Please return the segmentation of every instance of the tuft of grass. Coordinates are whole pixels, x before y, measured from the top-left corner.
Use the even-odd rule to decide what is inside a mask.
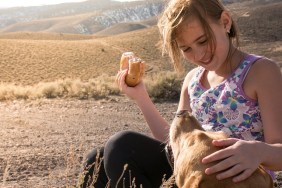
[[[7,180],[9,176],[10,166],[9,160],[8,158],[6,166],[4,170],[3,177],[2,186],[5,187],[6,183]]]

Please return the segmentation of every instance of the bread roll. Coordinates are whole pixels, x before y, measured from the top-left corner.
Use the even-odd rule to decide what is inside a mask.
[[[125,81],[128,86],[133,87],[140,83],[144,75],[145,70],[144,63],[141,59],[135,57],[133,52],[125,52],[124,54],[123,52],[120,62],[120,70],[123,70],[128,69],[128,73],[126,76]]]

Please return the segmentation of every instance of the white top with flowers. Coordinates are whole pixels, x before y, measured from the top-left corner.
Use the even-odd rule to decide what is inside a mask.
[[[201,84],[201,79],[205,69],[201,67],[198,67],[188,87],[190,99],[190,105],[192,109],[192,113],[201,124],[204,129],[208,131],[223,131],[230,137],[232,137],[247,140],[255,140],[264,141],[264,137],[262,124],[258,102],[245,95],[242,86],[246,76],[252,64],[262,57],[252,55],[248,55],[227,79],[215,87],[207,89]]]

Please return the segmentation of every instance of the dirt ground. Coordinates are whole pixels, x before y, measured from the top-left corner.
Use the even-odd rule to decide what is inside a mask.
[[[130,100],[122,96],[120,97],[114,97],[108,100],[102,100],[98,101],[92,100],[60,99],[44,99],[33,101],[12,101],[0,102],[0,187],[75,187],[78,176],[84,156],[94,147],[101,147],[111,135],[122,130],[133,130],[149,134],[149,130],[138,107]],[[170,123],[177,108],[177,103],[158,103],[157,108]]]
[[[102,147],[111,135],[123,130],[132,130],[151,135],[142,114],[135,103],[125,97],[121,96],[119,97],[112,97],[106,100],[87,100],[65,99],[44,99],[29,101],[10,101],[0,102],[0,188],[20,188],[71,187],[75,187],[77,183],[83,160],[87,153],[93,148],[98,147]],[[172,121],[175,112],[177,108],[177,103],[173,102],[165,102],[163,103],[155,103],[158,109],[168,122]],[[276,184],[275,188],[282,188],[282,183]],[[282,172],[278,179],[282,180]]]

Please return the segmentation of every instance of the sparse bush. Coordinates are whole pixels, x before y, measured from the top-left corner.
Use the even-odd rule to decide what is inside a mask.
[[[173,101],[178,100],[180,95],[182,82],[183,80],[180,75],[179,75],[175,72],[161,72],[155,75],[154,75],[152,79],[146,79],[146,84],[149,94],[153,99],[155,101]]]

